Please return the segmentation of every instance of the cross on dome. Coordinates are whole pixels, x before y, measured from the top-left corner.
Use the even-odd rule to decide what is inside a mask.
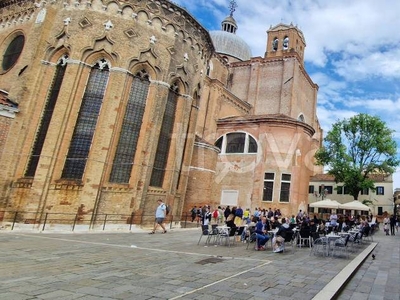
[[[230,16],[232,17],[234,12],[238,6],[235,0],[231,0],[230,3],[229,7],[230,11]]]

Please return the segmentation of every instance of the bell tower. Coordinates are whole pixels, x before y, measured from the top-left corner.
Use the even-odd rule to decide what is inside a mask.
[[[267,45],[266,49],[265,58],[281,57],[287,54],[297,53],[302,64],[304,64],[304,51],[306,44],[304,36],[301,30],[292,24],[288,25],[281,23],[273,27],[271,26],[267,33]]]

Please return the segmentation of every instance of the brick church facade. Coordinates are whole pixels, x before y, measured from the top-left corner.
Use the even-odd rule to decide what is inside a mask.
[[[252,57],[250,49],[236,34],[237,26],[232,14],[223,21],[221,30],[209,32],[184,9],[169,1],[134,0],[118,1],[94,0],[52,0],[48,1],[6,0],[0,4],[0,166],[0,210],[4,215],[15,210],[35,212],[35,223],[41,223],[46,213],[80,213],[82,220],[94,222],[99,214],[141,215],[139,223],[151,222],[157,198],[171,205],[173,216],[180,216],[195,205],[239,205],[243,207],[279,208],[287,216],[307,207],[309,177],[322,171],[313,165],[313,155],[322,143],[322,132],[316,114],[318,86],[311,80],[304,68],[305,38],[297,26],[280,24],[268,29],[265,57]]]

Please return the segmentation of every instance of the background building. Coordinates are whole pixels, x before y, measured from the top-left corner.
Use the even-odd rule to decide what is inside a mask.
[[[138,223],[152,222],[157,199],[161,198],[170,205],[174,216],[180,216],[194,205],[240,205],[244,207],[280,208],[284,214],[291,214],[307,207],[309,178],[322,170],[313,164],[313,154],[321,146],[322,132],[316,114],[318,86],[311,80],[304,68],[305,37],[295,25],[279,24],[268,29],[265,57],[251,57],[249,46],[235,34],[238,27],[232,13],[222,22],[221,31],[209,32],[184,9],[166,0],[154,1],[57,0],[49,1],[10,0],[0,3],[0,71],[1,107],[13,111],[8,115],[0,114],[1,133],[0,160],[0,209],[5,214],[14,210],[34,212],[33,223],[41,224],[46,213],[79,213],[79,220],[94,223],[101,214],[114,214],[139,216]]]
[[[390,214],[393,213],[393,182],[391,174],[388,176],[380,174],[372,174],[376,190],[364,189],[358,197],[358,201],[369,200],[368,205],[371,209],[371,214],[381,216],[386,212]],[[350,196],[345,186],[341,183],[335,183],[333,175],[323,174],[318,174],[310,178],[309,195],[308,199],[310,203],[321,200],[323,197],[337,201],[342,204],[355,200],[351,194]]]

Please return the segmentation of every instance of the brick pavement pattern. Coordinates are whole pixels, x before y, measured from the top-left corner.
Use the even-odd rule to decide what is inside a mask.
[[[333,257],[311,256],[308,248],[290,248],[283,254],[272,253],[270,247],[265,251],[254,251],[252,247],[246,250],[246,244],[239,243],[231,247],[224,246],[204,245],[205,238],[197,245],[201,229],[172,229],[166,234],[149,235],[145,232],[85,232],[77,233],[0,231],[0,242],[2,246],[2,257],[0,267],[0,300],[50,299],[64,300],[69,299],[136,299],[294,299],[311,299],[337,275],[346,265],[369,244],[363,244],[349,257]],[[388,237],[379,232],[373,238],[379,245],[375,248],[376,260],[368,257],[339,295],[337,299],[400,299],[399,281],[399,236]]]

